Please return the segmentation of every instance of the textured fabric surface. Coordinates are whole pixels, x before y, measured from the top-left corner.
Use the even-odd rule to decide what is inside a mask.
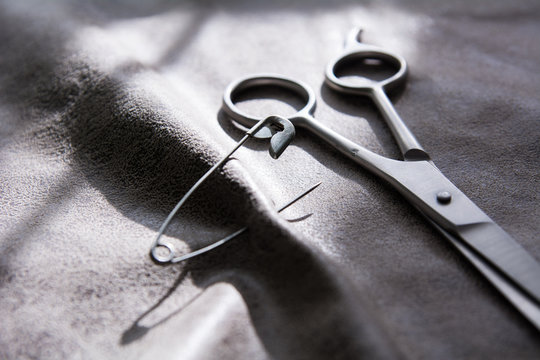
[[[148,256],[151,243],[164,217],[190,186],[243,135],[220,111],[222,92],[230,81],[250,73],[275,72],[303,80],[315,89],[319,101],[315,116],[331,128],[378,153],[397,159],[399,150],[370,101],[335,94],[323,85],[325,64],[340,52],[345,35],[354,25],[365,28],[364,40],[405,56],[411,69],[407,87],[392,98],[398,111],[442,172],[536,258],[540,259],[539,223],[540,115],[540,8],[537,1],[372,2],[346,1],[253,1],[153,2],[57,1],[47,3],[36,1],[3,1],[0,13],[0,359],[112,358],[153,359],[538,359],[540,352],[540,335],[395,191],[307,132],[298,129],[295,140],[278,161],[269,158],[264,141],[251,141],[187,203],[167,233],[180,249],[196,248],[243,225],[250,231],[211,253],[174,266],[158,266]],[[240,106],[261,115],[291,108],[274,102],[250,100]],[[280,215],[273,209],[320,180],[323,185]]]

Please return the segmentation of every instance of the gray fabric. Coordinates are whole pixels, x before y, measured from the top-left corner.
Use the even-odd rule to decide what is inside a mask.
[[[536,258],[540,258],[538,189],[539,171],[540,9],[536,1],[379,2],[317,1],[155,2],[151,4],[126,2],[6,1],[0,6],[0,252],[0,357],[4,359],[40,358],[245,359],[478,359],[539,358],[539,334],[392,189],[301,129],[292,145],[277,162],[268,157],[265,142],[251,142],[197,193],[167,232],[179,246],[195,248],[240,226],[249,225],[249,233],[206,255],[176,266],[156,266],[147,253],[160,223],[185,191],[242,135],[219,111],[223,89],[233,79],[254,72],[274,72],[298,78],[313,86],[320,98],[315,116],[326,125],[379,153],[397,158],[397,147],[370,102],[336,95],[322,85],[324,65],[341,50],[344,36],[353,25],[365,27],[365,41],[401,53],[410,63],[408,87],[393,98],[396,108],[441,170]],[[322,187],[279,216],[273,209],[319,180]],[[262,113],[274,108],[274,103],[247,101],[243,108]]]

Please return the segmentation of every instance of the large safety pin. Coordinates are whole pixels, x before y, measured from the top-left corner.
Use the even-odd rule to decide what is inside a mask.
[[[270,138],[269,154],[276,160],[283,152],[293,139],[295,134],[295,128],[289,120],[279,116],[271,116],[257,122],[254,126],[247,131],[245,135],[228,154],[205,173],[190,189],[175,206],[161,226],[151,248],[151,254],[155,260],[161,263],[176,263],[204,253],[221,245],[244,232],[246,228],[241,229],[230,235],[205,247],[181,256],[176,256],[173,247],[166,243],[160,242],[161,237],[171,221],[181,207],[199,186],[214,172],[222,165],[250,138]],[[318,184],[309,190],[301,195],[279,210],[280,212],[311,191],[320,184]],[[156,251],[160,247],[167,249],[167,255],[161,255]]]

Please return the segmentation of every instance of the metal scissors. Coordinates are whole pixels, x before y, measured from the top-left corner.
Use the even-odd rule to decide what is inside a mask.
[[[366,169],[383,179],[398,191],[498,289],[536,328],[540,330],[540,264],[443,175],[432,162],[428,153],[424,150],[396,112],[386,93],[405,83],[408,71],[406,62],[401,56],[372,45],[361,43],[361,30],[355,28],[347,39],[344,52],[327,65],[325,84],[335,91],[371,98],[386,121],[401,151],[403,161],[386,158],[370,151],[323,125],[313,117],[316,104],[315,92],[303,82],[279,75],[267,74],[244,77],[230,84],[224,93],[223,110],[232,119],[245,126],[251,126],[261,119],[241,111],[235,104],[239,94],[252,88],[268,86],[286,89],[299,95],[305,102],[305,106],[296,113],[288,118],[294,125],[308,130]],[[361,77],[354,84],[336,76],[336,71],[349,63],[373,58],[399,69],[392,76],[380,81]]]

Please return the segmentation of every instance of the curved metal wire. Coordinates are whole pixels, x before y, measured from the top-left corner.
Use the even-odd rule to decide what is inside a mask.
[[[171,245],[160,242],[161,237],[178,211],[199,186],[213,173],[229,159],[249,138],[254,137],[257,133],[263,129],[271,134],[269,153],[274,158],[278,158],[292,140],[295,134],[294,126],[287,119],[277,116],[271,116],[256,123],[235,146],[229,153],[207,171],[190,189],[177,204],[169,214],[161,226],[151,248],[151,254],[154,259],[161,263],[165,263],[169,262],[176,263],[201,254],[221,245],[231,239],[239,235],[247,229],[244,228],[206,247],[181,256],[175,257],[174,250]],[[167,249],[167,256],[158,254],[157,249],[160,247]]]

